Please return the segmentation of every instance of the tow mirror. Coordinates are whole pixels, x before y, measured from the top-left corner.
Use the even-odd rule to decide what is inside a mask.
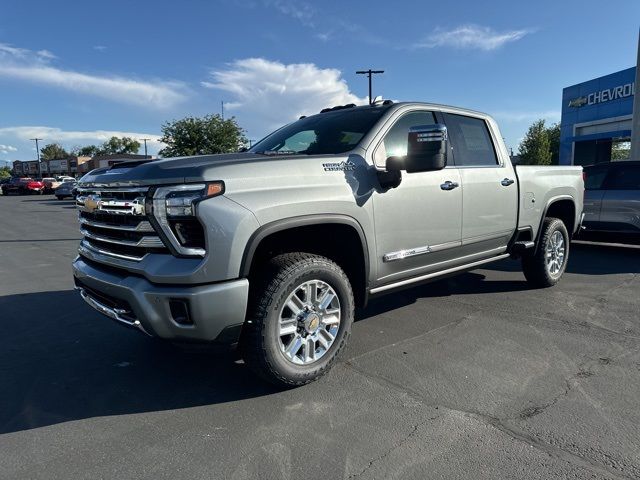
[[[446,126],[441,124],[421,126],[410,127],[408,135],[408,146],[405,167],[408,173],[415,172],[441,170],[446,166],[446,162],[448,139]]]

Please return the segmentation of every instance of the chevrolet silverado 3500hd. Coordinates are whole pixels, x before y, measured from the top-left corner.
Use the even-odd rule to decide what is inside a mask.
[[[173,341],[238,343],[246,362],[261,376],[279,384],[300,385],[312,381],[328,370],[349,339],[355,307],[364,305],[368,298],[510,257],[520,258],[525,277],[533,287],[549,287],[558,282],[567,265],[571,237],[581,226],[584,187],[581,167],[513,166],[494,119],[474,111],[434,104],[382,102],[364,106],[349,105],[330,108],[282,127],[245,152],[122,163],[90,172],[79,183],[77,202],[82,239],[73,267],[76,287],[87,303],[110,318],[154,336]]]

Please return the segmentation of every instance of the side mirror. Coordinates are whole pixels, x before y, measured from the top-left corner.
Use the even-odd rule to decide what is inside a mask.
[[[445,125],[439,124],[433,125],[410,127],[408,135],[408,146],[405,167],[408,173],[415,172],[441,170],[446,166],[446,162],[448,141],[447,129]]]

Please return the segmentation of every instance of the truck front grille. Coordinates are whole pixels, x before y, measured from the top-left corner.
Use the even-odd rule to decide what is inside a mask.
[[[80,252],[86,249],[92,252],[128,260],[140,261],[149,253],[169,253],[169,251],[155,230],[145,213],[146,188],[134,189],[83,189],[79,190],[76,202],[79,213],[80,232],[84,237],[80,246]]]

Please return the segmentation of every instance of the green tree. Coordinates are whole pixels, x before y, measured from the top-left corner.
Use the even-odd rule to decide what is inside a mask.
[[[101,148],[95,145],[88,145],[90,146],[79,147],[75,147],[72,151],[73,154],[77,156],[87,156],[92,157],[96,155],[97,155]]]
[[[519,147],[519,153],[522,163],[526,165],[550,165],[552,156],[548,129],[545,126],[545,121],[541,119],[535,122],[531,125]]]
[[[49,160],[64,159],[69,157],[69,153],[58,143],[53,143],[45,145],[40,151],[42,160]]]
[[[549,140],[551,156],[551,165],[559,165],[560,136],[560,123],[556,123],[547,128],[547,133]]]
[[[0,179],[11,177],[11,168],[7,166],[5,166],[0,168]]]
[[[128,137],[118,137],[112,136],[109,140],[105,141],[100,149],[98,154],[137,154],[140,148],[140,143],[135,139]]]
[[[165,157],[229,153],[238,151],[247,141],[243,130],[237,123],[236,118],[222,119],[218,114],[201,117],[189,117],[164,123],[162,127],[162,136],[161,141],[168,145],[158,153]]]
[[[136,140],[130,137],[119,137],[113,136],[101,145],[90,145],[82,147],[75,147],[73,150],[74,155],[83,156],[110,155],[115,154],[137,154],[140,148],[140,143]]]

